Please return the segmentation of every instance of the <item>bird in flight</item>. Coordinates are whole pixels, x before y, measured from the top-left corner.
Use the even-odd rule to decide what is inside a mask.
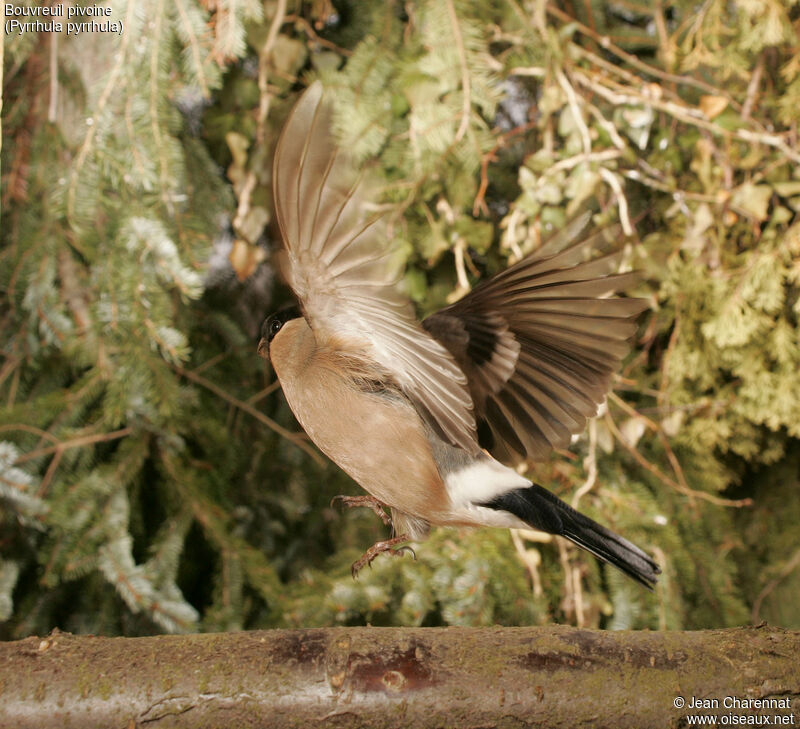
[[[455,303],[419,322],[409,300],[398,285],[400,276],[383,217],[370,212],[369,184],[331,135],[332,107],[318,81],[308,88],[289,114],[275,151],[273,174],[275,210],[285,246],[284,273],[299,302],[265,319],[258,354],[270,359],[294,415],[314,443],[368,492],[368,496],[342,497],[346,505],[371,506],[394,530],[394,537],[376,543],[353,566],[353,575],[383,551],[398,555],[406,542],[424,539],[432,525],[532,528],[567,538],[652,590],[660,570],[656,562],[635,545],[587,517],[503,463],[515,458],[542,459],[554,448],[565,447],[595,414],[636,329],[635,318],[646,308],[642,299],[608,297],[635,281],[635,273],[616,273],[617,254],[589,259],[597,238],[574,242],[556,252],[544,248],[491,278]]]

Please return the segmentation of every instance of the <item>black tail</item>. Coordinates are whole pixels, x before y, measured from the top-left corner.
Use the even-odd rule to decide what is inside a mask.
[[[482,506],[509,512],[536,529],[549,533],[564,536],[600,559],[616,567],[641,584],[652,590],[661,571],[655,561],[633,544],[575,510],[553,494],[533,483],[529,488],[518,489],[499,496]]]

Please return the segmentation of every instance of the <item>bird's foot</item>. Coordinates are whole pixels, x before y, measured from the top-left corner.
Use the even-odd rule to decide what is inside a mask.
[[[348,508],[361,507],[368,507],[377,515],[378,515],[386,526],[390,526],[392,522],[390,516],[386,513],[384,504],[370,495],[353,496],[337,495],[331,501],[331,506],[337,501],[341,501],[342,505]]]
[[[416,555],[413,549],[407,545],[397,547],[410,539],[409,535],[403,534],[387,540],[377,542],[368,549],[361,558],[354,562],[351,568],[351,572],[354,579],[356,578],[358,573],[364,566],[371,565],[372,561],[379,555],[386,552],[392,556],[402,556],[407,551],[411,553],[412,557],[416,560]]]

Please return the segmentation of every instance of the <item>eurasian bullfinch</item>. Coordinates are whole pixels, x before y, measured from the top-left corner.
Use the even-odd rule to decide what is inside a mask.
[[[483,283],[455,303],[419,322],[398,283],[402,272],[389,240],[384,218],[373,211],[365,180],[331,138],[332,109],[319,82],[313,83],[291,111],[276,148],[273,174],[275,207],[286,250],[284,273],[300,303],[266,319],[258,352],[271,361],[293,413],[315,444],[371,495],[345,498],[347,503],[389,508],[395,537],[373,545],[353,567],[354,573],[383,551],[398,552],[397,545],[426,537],[431,525],[530,528],[565,537],[651,589],[661,569],[646,553],[500,462],[516,458],[541,459],[554,448],[565,447],[596,413],[635,331],[635,319],[647,306],[642,299],[608,297],[635,281],[635,273],[615,273],[620,259],[617,253],[591,259],[597,236],[555,251],[547,246]]]

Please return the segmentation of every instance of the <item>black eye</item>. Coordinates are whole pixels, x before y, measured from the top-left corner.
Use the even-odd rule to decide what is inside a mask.
[[[270,343],[286,322],[302,316],[300,309],[296,306],[286,306],[265,319],[262,325],[261,332],[261,338]]]

